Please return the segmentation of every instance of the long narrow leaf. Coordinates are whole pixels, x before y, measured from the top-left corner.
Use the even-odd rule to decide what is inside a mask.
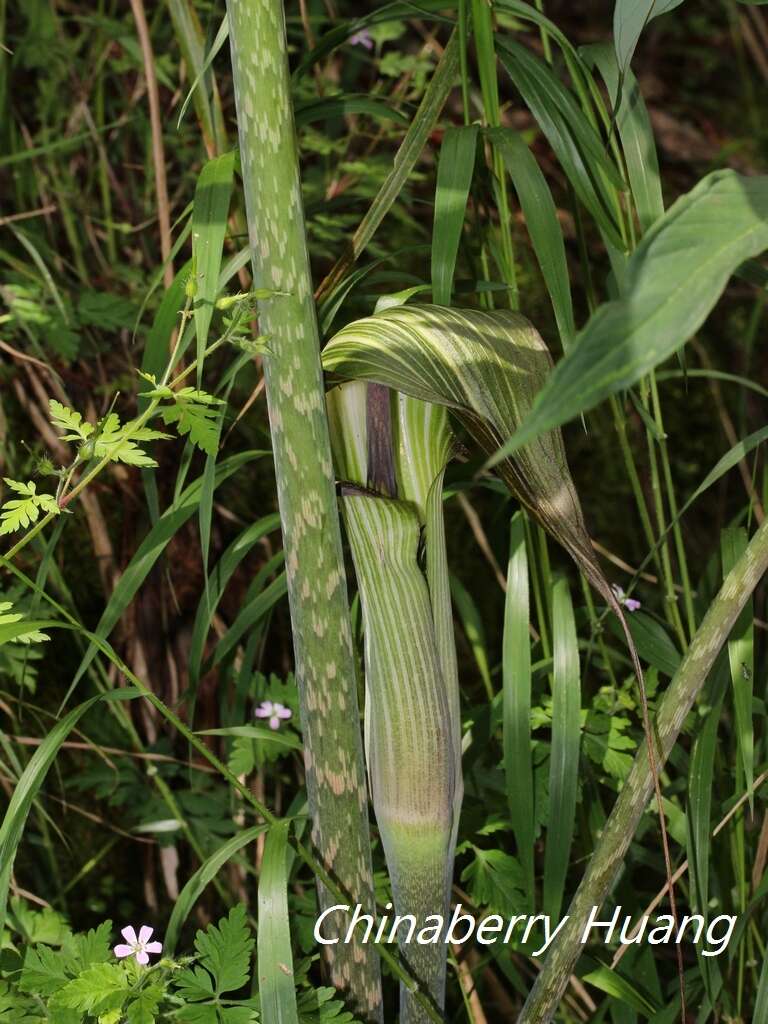
[[[348,269],[364,250],[401,191],[424,147],[454,84],[458,68],[458,39],[455,31],[449,40],[422,100],[396,156],[393,167],[352,237],[346,252],[339,260],[318,289],[318,299],[324,299],[337,285]]]
[[[18,848],[31,807],[59,750],[71,731],[86,712],[103,699],[102,695],[97,695],[75,707],[52,727],[29,761],[15,787],[0,827],[0,933],[4,927],[11,873]],[[138,691],[123,689],[118,699],[130,699],[139,695]]]
[[[194,310],[196,332],[197,380],[200,387],[204,363],[204,354],[218,290],[218,283],[232,189],[234,169],[234,150],[206,162],[199,176],[196,188],[193,212],[193,267],[195,291]]]
[[[164,952],[166,956],[173,956],[181,929],[199,897],[221,868],[227,862],[244,847],[253,841],[267,829],[267,825],[261,824],[240,832],[225,842],[205,860],[184,885],[175,902],[163,939]]]
[[[170,541],[180,528],[194,513],[198,505],[202,484],[202,477],[193,482],[159,519],[147,535],[121,576],[94,631],[96,637],[106,639],[134,597],[150,571]],[[217,468],[216,480],[219,485],[236,471],[254,459],[263,456],[264,452],[248,451],[235,455],[224,461]],[[97,653],[97,647],[93,642],[81,662],[65,699],[64,704]]]
[[[617,63],[621,70],[625,70],[632,60],[640,35],[650,20],[673,9],[681,4],[684,0],[616,0],[614,12],[613,29]]]
[[[557,217],[557,210],[549,188],[534,156],[519,134],[509,128],[489,129],[487,135],[501,155],[517,193],[537,260],[541,269],[555,315],[563,349],[567,350],[576,332],[565,247],[562,233]]]
[[[622,82],[612,48],[607,44],[597,44],[583,49],[586,59],[594,61],[606,84],[613,105],[619,104],[615,114],[615,121],[622,144],[631,189],[641,227],[645,232],[665,213],[657,153],[650,118],[641,94],[638,82],[630,69],[625,70]]]
[[[535,898],[534,857],[534,786],[531,747],[531,658],[529,628],[530,610],[528,568],[523,513],[519,512],[512,519],[510,530],[510,551],[507,575],[507,591],[505,605],[502,661],[503,683],[503,734],[504,764],[508,805],[517,847],[517,854],[524,871],[529,910],[533,910]]]
[[[288,880],[288,821],[279,821],[271,827],[265,845],[258,892],[258,922],[257,945],[259,988],[261,1004],[261,1020],[266,1024],[299,1024],[294,977],[287,892]]]
[[[555,582],[552,595],[553,623],[553,679],[552,734],[549,781],[549,813],[544,867],[543,900],[544,913],[554,920],[559,919],[574,832],[579,773],[578,769],[580,741],[580,676],[578,644],[568,582],[561,578]]]
[[[754,776],[754,744],[753,711],[754,643],[753,606],[751,598],[745,605],[736,623],[728,642],[728,650],[735,716],[738,755],[743,767],[746,785],[750,792],[750,809],[755,805],[752,791]],[[748,542],[747,532],[741,526],[724,529],[721,536],[722,571],[724,577],[728,574],[746,549]]]
[[[437,173],[431,264],[433,298],[436,303],[450,306],[453,287],[453,280],[458,250],[474,168],[479,125],[446,129],[441,147]]]
[[[499,47],[500,58],[558,158],[578,197],[594,218],[607,240],[619,251],[625,247],[612,210],[609,187],[620,190],[624,186],[618,171],[606,153],[604,145],[571,94],[544,62],[535,57],[524,46],[506,39]]]

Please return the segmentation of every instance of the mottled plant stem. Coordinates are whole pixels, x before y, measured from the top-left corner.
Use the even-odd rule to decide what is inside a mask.
[[[227,0],[242,170],[255,286],[279,293],[260,303],[260,330],[268,338],[264,369],[285,553],[313,840],[319,859],[349,895],[350,904],[360,903],[371,913],[374,905],[364,769],[348,604],[319,352],[319,340],[309,267],[289,82],[283,3],[279,0]],[[350,1006],[366,1020],[381,1020],[380,966],[373,945],[341,942],[325,946],[333,985],[347,993]],[[347,929],[346,917],[339,916],[324,921],[326,937]],[[323,907],[337,902],[320,886],[320,900]]]
[[[574,967],[583,948],[581,938],[591,908],[601,905],[609,893],[626,855],[636,829],[653,792],[653,775],[649,768],[647,747],[645,743],[638,752],[631,771],[609,817],[598,844],[568,911],[568,919],[553,947],[518,1019],[518,1024],[546,1024],[553,1019]],[[657,767],[661,768],[670,754],[686,718],[739,614],[768,567],[768,521],[760,527],[743,554],[726,578],[717,596],[711,604],[661,704],[656,720],[656,734],[658,738]]]

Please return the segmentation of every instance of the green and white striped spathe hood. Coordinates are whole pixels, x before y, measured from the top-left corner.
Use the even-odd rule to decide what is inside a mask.
[[[332,338],[323,352],[323,367],[339,377],[380,383],[400,392],[451,409],[482,449],[490,456],[512,435],[528,413],[552,369],[552,359],[540,335],[526,318],[515,312],[454,309],[430,305],[399,306],[348,325]],[[569,470],[559,429],[544,433],[495,467],[511,490],[550,534],[570,552],[590,581],[618,613],[615,598],[595,558]]]

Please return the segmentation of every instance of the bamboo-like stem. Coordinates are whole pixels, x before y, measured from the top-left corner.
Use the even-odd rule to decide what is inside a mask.
[[[628,778],[616,802],[569,909],[568,918],[529,996],[517,1024],[546,1024],[553,1019],[583,945],[581,940],[589,912],[605,900],[623,863],[638,824],[654,791],[653,774],[649,769],[647,744],[639,749]],[[657,767],[661,768],[666,761],[699,692],[742,609],[768,567],[768,523],[764,523],[753,537],[743,554],[726,578],[717,596],[711,604],[663,700],[656,719],[656,734],[658,738]]]
[[[260,329],[269,338],[264,368],[285,552],[301,719],[304,732],[307,782],[313,842],[320,859],[351,899],[371,912],[374,906],[364,769],[348,604],[319,352],[319,340],[310,274],[290,92],[283,5],[281,0],[227,0],[242,169],[255,285],[280,293],[260,304]],[[355,942],[325,946],[333,985],[345,992],[358,1015],[370,1020],[381,1020],[381,987],[378,961],[373,946]],[[328,936],[341,930],[344,920],[337,916],[324,924]],[[320,885],[320,904],[329,906],[328,893]]]

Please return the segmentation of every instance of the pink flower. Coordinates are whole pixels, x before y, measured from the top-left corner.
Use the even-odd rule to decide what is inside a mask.
[[[262,702],[255,710],[255,717],[269,719],[269,727],[273,730],[278,730],[280,727],[280,719],[290,719],[292,716],[292,711],[280,703],[266,700]]]
[[[628,612],[632,613],[641,608],[641,601],[628,597],[620,586],[614,584],[611,588],[619,604],[626,608]]]
[[[367,29],[363,29],[349,37],[348,42],[352,45],[359,45],[371,51],[374,47],[374,43],[372,37]]]
[[[122,959],[127,957],[134,956],[138,964],[145,965],[149,962],[149,953],[157,954],[162,952],[162,944],[158,941],[149,942],[153,932],[153,928],[146,925],[140,927],[138,939],[134,927],[129,925],[123,928],[121,933],[125,940],[126,944],[119,944],[114,947],[115,956]]]

